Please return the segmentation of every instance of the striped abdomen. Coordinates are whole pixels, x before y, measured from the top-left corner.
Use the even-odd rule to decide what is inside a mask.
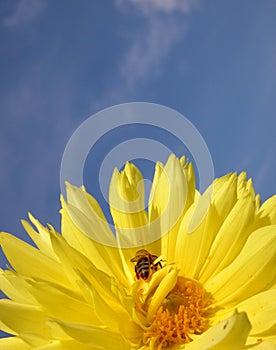
[[[141,278],[145,280],[146,280],[149,278],[150,272],[150,262],[148,257],[143,257],[139,259],[135,267],[136,273],[138,279]]]

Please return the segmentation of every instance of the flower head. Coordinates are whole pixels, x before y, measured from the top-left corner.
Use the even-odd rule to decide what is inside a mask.
[[[148,207],[145,211],[142,175],[134,165],[127,163],[123,172],[115,170],[110,185],[110,208],[116,230],[115,237],[112,232],[97,201],[84,189],[67,184],[67,201],[61,198],[62,234],[57,233],[52,226],[45,227],[29,214],[30,222],[22,221],[23,225],[37,247],[31,246],[11,235],[2,232],[0,240],[2,248],[11,265],[7,270],[2,270],[0,275],[1,287],[9,299],[2,299],[0,303],[0,321],[1,329],[15,336],[0,340],[0,348],[11,349],[150,349],[154,350],[175,349],[199,350],[206,349],[257,349],[276,349],[276,283],[276,195],[261,205],[259,196],[255,195],[251,180],[246,180],[245,172],[239,175],[234,173],[215,180],[212,186],[201,195],[195,188],[195,178],[192,165],[172,155],[165,165],[157,163]]]

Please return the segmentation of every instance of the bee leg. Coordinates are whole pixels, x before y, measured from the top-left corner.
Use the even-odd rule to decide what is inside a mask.
[[[155,264],[154,265],[154,270],[157,271],[157,270],[162,268],[162,265],[160,261]]]

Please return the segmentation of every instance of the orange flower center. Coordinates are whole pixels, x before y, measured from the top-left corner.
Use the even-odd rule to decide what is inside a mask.
[[[152,349],[162,350],[170,348],[173,344],[184,344],[192,341],[192,334],[202,334],[208,327],[208,323],[207,310],[212,302],[211,298],[207,296],[205,290],[198,282],[182,277],[178,277],[176,285],[172,291],[167,296],[164,301],[162,306],[158,310],[150,327],[144,334],[144,338],[147,345]]]

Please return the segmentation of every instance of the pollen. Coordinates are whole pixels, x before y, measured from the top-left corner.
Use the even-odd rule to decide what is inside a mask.
[[[207,294],[202,286],[198,282],[181,277],[179,276],[175,287],[168,295],[165,299],[163,304],[158,310],[153,321],[148,329],[144,334],[145,343],[152,349],[161,350],[169,349],[174,345],[185,344],[191,342],[194,334],[201,334],[208,329],[209,324],[207,314],[208,308],[211,304],[212,300]]]

